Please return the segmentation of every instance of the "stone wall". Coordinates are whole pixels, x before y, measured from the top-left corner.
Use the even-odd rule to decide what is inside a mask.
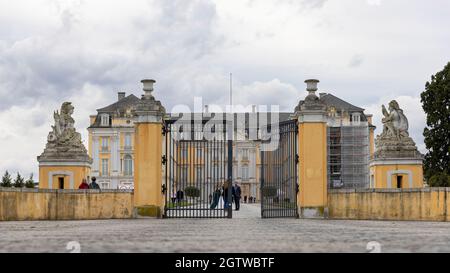
[[[133,203],[134,195],[132,191],[115,191],[107,190],[103,191],[93,190],[84,191],[80,190],[54,190],[20,189],[14,189],[0,188],[0,221],[22,221],[45,220],[82,220],[105,219],[126,219],[133,218]]]
[[[329,219],[335,219],[364,220],[384,220],[417,221],[450,221],[450,188],[427,188],[423,189],[379,189],[357,190],[331,190],[328,195]]]

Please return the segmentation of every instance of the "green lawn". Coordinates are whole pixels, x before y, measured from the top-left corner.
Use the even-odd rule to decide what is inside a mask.
[[[181,203],[173,203],[171,202],[167,204],[167,208],[171,209],[172,208],[181,207],[185,207],[190,206],[193,204],[186,201],[182,201]]]

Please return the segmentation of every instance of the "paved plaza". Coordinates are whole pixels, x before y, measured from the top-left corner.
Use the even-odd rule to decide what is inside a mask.
[[[244,204],[240,212],[234,212],[234,219],[149,219],[127,220],[85,221],[65,221],[57,222],[51,221],[29,222],[0,222],[0,252],[70,252],[66,249],[68,242],[75,241],[80,242],[81,252],[223,252],[227,253],[246,252],[367,252],[367,243],[375,241],[381,244],[381,252],[450,252],[450,223],[412,222],[350,221],[281,219],[260,219],[259,204]]]

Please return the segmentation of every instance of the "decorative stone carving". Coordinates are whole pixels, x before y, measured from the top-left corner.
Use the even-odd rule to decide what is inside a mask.
[[[161,122],[166,113],[166,109],[162,106],[161,102],[156,100],[152,93],[154,90],[153,84],[157,82],[153,80],[142,80],[143,85],[143,89],[145,93],[142,97],[140,101],[136,106],[135,113],[138,117],[138,122]]]
[[[66,161],[71,161],[92,162],[87,153],[87,151],[81,140],[81,135],[76,130],[74,126],[75,121],[72,117],[74,110],[74,108],[70,102],[64,102],[61,107],[60,111],[54,111],[54,125],[52,126],[52,130],[48,135],[46,147],[42,155],[38,157],[38,162],[47,161],[53,161],[63,159]]]
[[[295,109],[296,114],[297,113],[303,111],[322,111],[322,112],[326,111],[326,106],[319,98],[316,94],[317,90],[318,90],[317,85],[320,81],[315,79],[311,79],[304,82],[307,84],[307,90],[309,93],[305,100],[299,102],[299,103]]]
[[[383,126],[383,131],[381,135],[377,136],[375,142],[377,149],[375,153],[375,158],[421,158],[422,156],[418,150],[413,140],[408,134],[409,126],[408,119],[404,114],[397,101],[394,100],[389,103],[389,112],[383,104],[382,108],[382,112],[384,116],[382,120]]]

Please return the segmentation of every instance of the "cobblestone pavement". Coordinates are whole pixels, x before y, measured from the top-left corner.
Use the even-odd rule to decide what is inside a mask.
[[[250,252],[366,252],[368,242],[375,241],[381,243],[381,252],[450,252],[450,223],[412,222],[348,221],[286,219],[259,219],[259,204],[244,204],[242,210],[234,213],[235,219],[167,219],[163,220],[153,219],[96,221],[80,221],[0,222],[0,252],[67,252],[66,247],[69,241],[78,241],[81,245],[81,252]]]

